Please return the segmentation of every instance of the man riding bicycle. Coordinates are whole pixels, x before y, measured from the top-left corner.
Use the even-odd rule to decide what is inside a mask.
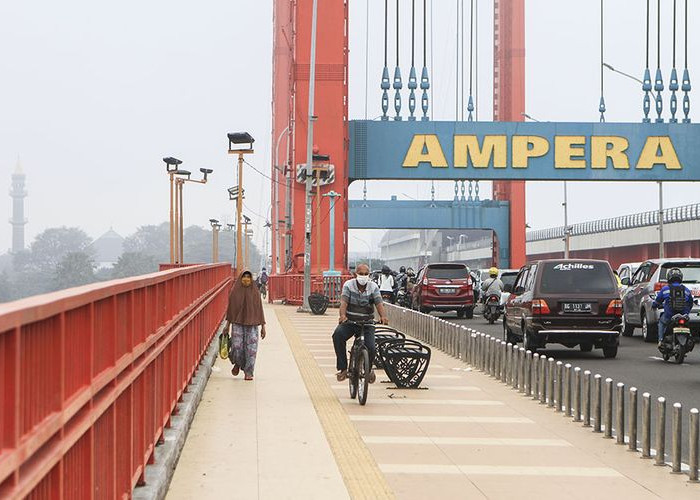
[[[386,315],[378,285],[369,279],[370,268],[366,263],[356,265],[356,278],[346,281],[342,289],[339,314],[339,323],[333,334],[333,342],[336,355],[337,380],[341,382],[347,378],[348,363],[347,358],[347,341],[358,333],[361,327],[348,321],[361,323],[372,321],[374,317],[374,308],[378,312],[382,324],[389,324]],[[371,367],[375,354],[375,338],[373,325],[367,325],[364,330],[365,334],[364,341],[369,353],[369,361]],[[369,376],[369,382],[372,383],[377,379],[373,369]]]
[[[678,313],[686,315],[690,313],[693,307],[694,301],[692,293],[683,283],[683,276],[682,271],[678,268],[672,268],[667,271],[667,284],[658,293],[653,303],[653,307],[663,308],[663,312],[659,318],[658,333],[658,345],[661,347],[668,326],[674,314]]]
[[[260,274],[257,278],[257,284],[259,291],[260,289],[261,294],[266,295],[266,289],[269,278],[267,271],[265,267],[263,267]]]

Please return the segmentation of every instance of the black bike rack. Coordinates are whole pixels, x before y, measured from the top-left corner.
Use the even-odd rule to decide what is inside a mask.
[[[375,336],[377,348],[377,355],[374,363],[379,367],[379,363],[392,382],[399,388],[418,388],[426,374],[430,363],[431,351],[429,347],[417,341],[405,338],[404,334],[388,327],[378,327]]]
[[[310,294],[308,299],[310,308],[312,313],[316,315],[323,315],[326,311],[329,304],[329,300],[327,296],[317,292],[315,292]]]

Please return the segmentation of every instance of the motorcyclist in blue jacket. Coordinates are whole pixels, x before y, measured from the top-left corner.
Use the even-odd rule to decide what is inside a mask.
[[[653,303],[654,307],[659,308],[663,307],[663,312],[659,320],[658,339],[659,347],[662,344],[666,329],[674,314],[689,314],[692,309],[694,301],[691,291],[682,284],[683,278],[683,274],[679,268],[673,268],[668,270],[667,275],[667,284],[659,291]]]

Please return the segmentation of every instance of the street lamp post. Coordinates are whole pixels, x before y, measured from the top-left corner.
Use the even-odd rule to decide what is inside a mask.
[[[658,226],[659,234],[659,258],[664,258],[665,253],[664,236],[663,192],[663,185],[662,181],[658,181],[659,193],[659,222]],[[611,71],[621,75],[644,86],[644,82],[630,74],[619,70],[609,64],[604,62],[602,65]]]
[[[569,258],[570,246],[570,231],[568,223],[568,206],[567,185],[567,181],[563,181],[564,191],[564,202],[562,203],[564,210],[564,241],[565,245],[564,254],[564,258],[567,259]]]
[[[335,223],[334,218],[335,206],[336,198],[343,196],[333,190],[328,193],[322,196],[330,198],[330,210],[329,215],[330,219],[329,224],[330,231],[329,252],[329,274],[336,274],[334,263],[335,255],[334,241],[335,237]]]
[[[184,263],[184,224],[183,201],[183,187],[186,182],[190,182],[200,184],[206,184],[208,179],[208,175],[212,173],[213,169],[200,168],[200,172],[203,174],[203,178],[199,180],[190,178],[191,172],[184,170],[177,170],[172,173],[180,176],[175,179],[176,185],[176,206],[177,214],[175,218],[178,229],[176,238],[177,256],[177,262],[181,264]]]
[[[175,259],[174,238],[175,232],[174,209],[174,192],[175,180],[174,182],[175,175],[174,173],[178,168],[182,161],[173,157],[166,157],[162,159],[166,164],[166,171],[169,176],[170,185],[169,208],[170,256],[170,263],[174,265]]]
[[[209,219],[210,224],[212,228],[212,262],[217,264],[219,256],[219,247],[218,240],[219,232],[222,226],[217,219]]]
[[[272,187],[274,196],[273,205],[273,216],[272,237],[276,246],[274,267],[275,273],[279,274],[280,270],[280,256],[282,239],[280,235],[280,221],[279,192],[279,182],[275,182]],[[279,149],[280,143],[284,135],[287,134],[287,144],[289,143],[289,136],[290,128],[288,125],[280,134],[277,139],[275,153],[275,161],[274,168],[279,171],[281,170],[279,163]],[[278,178],[277,174],[274,178]],[[287,150],[290,148],[287,145]]]
[[[313,124],[315,119],[314,112],[315,84],[315,69],[316,49],[317,27],[317,10],[318,0],[313,0],[312,9],[311,43],[310,50],[309,73],[308,112],[308,120],[306,166],[305,177],[306,182],[305,195],[305,235],[304,258],[304,273],[303,302],[299,312],[308,312],[310,311],[308,298],[311,292],[311,226],[312,211],[311,202],[312,180],[313,132]]]
[[[239,195],[236,199],[237,224],[236,239],[236,265],[237,271],[240,271],[242,263],[241,254],[241,225],[243,192],[243,166],[245,154],[254,154],[253,146],[254,139],[248,132],[240,132],[236,133],[228,133],[227,135],[229,142],[228,153],[238,155],[238,189]]]

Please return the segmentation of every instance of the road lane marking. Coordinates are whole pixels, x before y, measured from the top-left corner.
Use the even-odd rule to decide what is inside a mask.
[[[415,416],[399,415],[373,415],[353,414],[348,417],[353,421],[376,422],[404,422],[437,423],[486,423],[509,424],[531,424],[535,423],[531,419],[523,417],[508,417],[486,416],[423,416],[419,415]]]
[[[363,436],[364,442],[370,444],[408,444],[412,445],[421,444],[450,445],[504,446],[522,446],[567,447],[573,446],[572,444],[562,439],[545,439],[523,438],[480,438],[458,437],[436,437],[414,436]]]
[[[413,399],[393,398],[391,399],[372,399],[372,404],[391,405],[391,404],[406,405],[424,405],[469,406],[502,406],[505,404],[501,401],[489,400],[451,400],[429,399]],[[349,404],[353,402],[352,400],[343,400],[343,404]]]
[[[623,476],[614,469],[606,467],[588,467],[540,466],[516,466],[494,465],[450,465],[428,464],[379,464],[380,469],[386,474],[454,474],[477,475],[520,476],[569,477],[597,477],[618,478]]]

